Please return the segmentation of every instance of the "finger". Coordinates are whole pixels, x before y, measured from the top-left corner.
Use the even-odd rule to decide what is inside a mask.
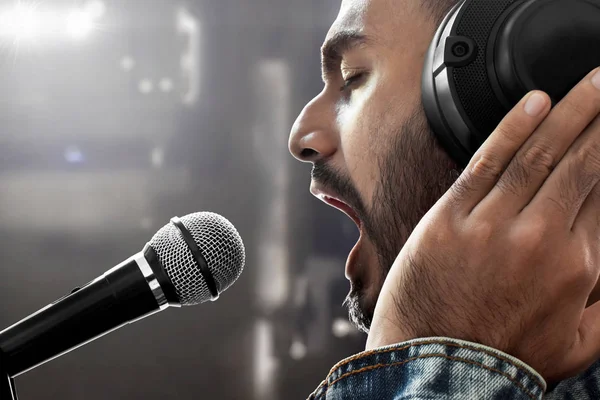
[[[492,206],[500,213],[507,215],[515,215],[525,208],[535,195],[569,148],[600,111],[600,91],[592,82],[596,72],[600,72],[598,67],[583,78],[554,108],[521,148],[484,201],[481,207]],[[499,203],[503,207],[496,207]]]
[[[550,108],[550,102],[546,93],[538,91],[532,91],[525,96],[503,119],[497,127],[473,156],[463,173],[446,194],[452,203],[458,204],[459,208],[468,214],[475,208],[480,201],[488,195],[504,170],[508,165],[518,150],[545,118]]]
[[[578,337],[576,343],[572,348],[572,351],[565,357],[563,366],[565,370],[570,370],[573,375],[586,369],[593,363],[600,358],[600,303],[596,303],[584,310],[578,331]]]
[[[600,300],[600,286],[598,281],[596,281],[594,288],[591,292],[588,298],[586,307],[588,307],[594,304]]]
[[[596,241],[600,240],[600,183],[597,183],[585,200],[578,213],[572,226],[572,231],[576,233],[580,232],[587,235],[593,240]],[[596,120],[594,124],[596,127],[591,129],[596,129],[600,131],[600,115]]]
[[[556,168],[544,183],[529,205],[523,210],[523,214],[544,212],[548,215],[553,215],[551,223],[571,231],[584,203],[600,179],[600,118],[596,117],[570,148],[558,164]],[[594,200],[589,200],[597,204]]]

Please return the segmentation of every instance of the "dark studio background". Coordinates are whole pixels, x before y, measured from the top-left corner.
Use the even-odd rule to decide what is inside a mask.
[[[2,330],[62,296],[75,287],[93,279],[136,252],[173,216],[208,210],[224,215],[237,227],[246,245],[247,265],[239,281],[216,302],[193,307],[168,310],[121,329],[16,378],[20,400],[53,399],[283,399],[306,398],[338,360],[363,349],[365,337],[348,326],[342,302],[349,288],[343,273],[346,256],[358,236],[350,219],[313,198],[308,192],[310,166],[298,163],[287,153],[288,130],[305,103],[321,90],[319,47],[339,8],[339,0],[189,0],[21,1],[21,8],[15,15],[15,1],[0,1],[0,316]],[[73,23],[70,36],[50,22],[72,9],[86,10]],[[94,29],[85,32],[94,14]]]

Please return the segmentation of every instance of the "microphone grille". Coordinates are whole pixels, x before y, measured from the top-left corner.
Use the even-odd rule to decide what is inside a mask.
[[[199,248],[213,276],[219,293],[223,292],[235,282],[243,271],[245,260],[245,249],[241,238],[235,227],[225,218],[218,214],[207,212],[199,212],[180,217],[181,221],[192,236]],[[156,252],[160,261],[173,284],[181,304],[185,306],[199,304],[211,299],[211,294],[199,267],[192,253],[189,249],[179,229],[172,223],[168,223],[156,233],[150,241],[150,245]]]

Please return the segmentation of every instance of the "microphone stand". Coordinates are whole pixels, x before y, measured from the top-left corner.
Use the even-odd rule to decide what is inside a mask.
[[[18,400],[15,383],[13,378],[8,374],[5,361],[4,354],[1,350],[0,353],[0,400]]]

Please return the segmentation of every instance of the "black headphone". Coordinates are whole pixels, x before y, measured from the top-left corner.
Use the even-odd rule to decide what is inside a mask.
[[[554,107],[583,77],[600,64],[600,0],[463,0],[453,7],[439,27],[427,53],[422,78],[422,101],[429,123],[442,145],[453,159],[464,168],[470,159],[504,117],[525,94],[534,89],[543,90],[550,96]]]

